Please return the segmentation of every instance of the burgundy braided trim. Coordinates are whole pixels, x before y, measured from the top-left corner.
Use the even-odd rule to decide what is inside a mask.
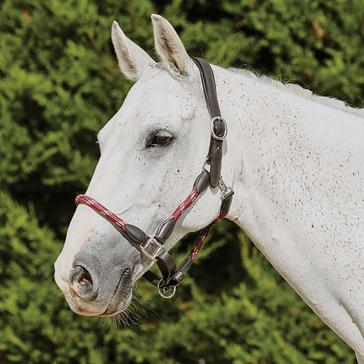
[[[221,220],[223,220],[226,216],[226,212],[220,211],[219,216],[214,220],[213,224],[215,224]]]
[[[207,229],[200,235],[199,236],[195,243],[195,244],[190,253],[191,260],[194,261],[199,253],[203,247],[206,239],[209,233],[211,227],[210,227]]]
[[[189,254],[191,258],[192,261],[194,261],[199,253],[202,249],[204,245],[206,239],[210,231],[213,226],[214,225],[220,221],[225,218],[226,215],[227,214],[221,211],[218,217],[211,223],[206,227],[198,237],[192,249]]]
[[[187,210],[200,194],[194,187],[191,192],[188,196],[176,209],[173,213],[172,215],[172,219],[175,221],[178,220],[184,211]]]
[[[88,206],[100,215],[110,222],[116,227],[125,232],[125,228],[126,222],[113,213],[108,209],[92,198],[86,195],[80,195],[76,196],[75,201],[76,205],[83,204],[87,205]]]

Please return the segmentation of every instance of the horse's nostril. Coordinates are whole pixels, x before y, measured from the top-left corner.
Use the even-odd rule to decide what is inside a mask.
[[[71,287],[76,294],[84,300],[90,301],[96,298],[97,294],[97,290],[93,283],[90,272],[83,267],[77,264],[71,271],[69,280]]]
[[[80,285],[84,286],[92,284],[92,280],[90,274],[89,275],[88,271],[84,271],[77,277],[77,281]]]

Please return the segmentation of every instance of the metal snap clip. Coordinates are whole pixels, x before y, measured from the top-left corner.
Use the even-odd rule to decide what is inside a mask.
[[[221,176],[219,182],[218,186],[221,194],[221,198],[224,199],[232,192],[232,188],[227,186],[223,180]]]

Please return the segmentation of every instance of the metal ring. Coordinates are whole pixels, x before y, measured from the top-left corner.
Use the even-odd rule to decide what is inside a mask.
[[[171,286],[161,287],[161,283],[163,282],[163,279],[160,279],[159,283],[158,281],[158,287],[157,285],[158,291],[160,296],[166,299],[170,299],[171,298],[175,295],[177,286]],[[168,291],[171,291],[169,295],[168,292]]]
[[[227,134],[227,126],[226,122],[222,116],[217,116],[211,119],[211,121],[210,130],[211,128],[211,134],[214,139],[222,141],[223,140],[224,140]],[[224,126],[224,132],[223,136],[219,136],[215,133],[214,128],[214,122],[217,120],[219,120],[223,122]]]

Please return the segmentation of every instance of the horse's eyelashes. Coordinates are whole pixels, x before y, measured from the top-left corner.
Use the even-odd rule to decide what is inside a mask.
[[[174,139],[172,135],[168,132],[163,130],[164,131],[157,131],[150,134],[147,140],[146,146],[147,148],[156,147],[165,147],[169,145],[173,140]]]

